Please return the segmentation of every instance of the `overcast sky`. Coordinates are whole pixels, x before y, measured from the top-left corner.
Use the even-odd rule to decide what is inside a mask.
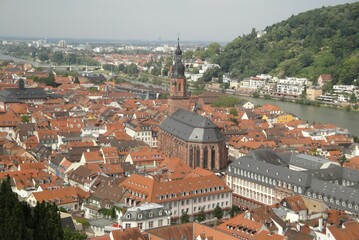
[[[216,41],[231,41],[236,37],[250,32],[253,26],[259,30],[301,12],[325,6],[331,6],[357,1],[342,0],[202,0],[69,0],[0,0],[0,36],[27,37],[116,39],[123,40],[133,39],[144,40],[175,40],[179,31],[182,40]]]

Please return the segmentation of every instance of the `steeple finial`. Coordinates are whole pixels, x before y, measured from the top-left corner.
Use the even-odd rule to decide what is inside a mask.
[[[178,35],[178,44],[177,48],[175,52],[175,55],[181,55],[182,53],[181,48],[180,50],[179,37],[179,32]]]

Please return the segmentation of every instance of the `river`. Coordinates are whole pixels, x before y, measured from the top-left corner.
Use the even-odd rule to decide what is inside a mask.
[[[341,110],[337,109],[323,107],[319,107],[308,105],[303,105],[295,103],[289,102],[285,102],[260,98],[247,97],[239,96],[239,98],[248,100],[256,105],[270,104],[275,105],[281,108],[284,112],[291,113],[303,120],[311,122],[326,123],[330,123],[334,124],[339,127],[347,128],[353,136],[359,136],[359,112]]]

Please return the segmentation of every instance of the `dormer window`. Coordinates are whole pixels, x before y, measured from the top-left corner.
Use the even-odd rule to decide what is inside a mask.
[[[149,217],[153,217],[153,213],[151,211],[149,214]]]
[[[142,219],[142,214],[139,214],[138,217],[138,219]]]
[[[127,214],[126,217],[128,219],[130,219],[131,215],[129,214]]]

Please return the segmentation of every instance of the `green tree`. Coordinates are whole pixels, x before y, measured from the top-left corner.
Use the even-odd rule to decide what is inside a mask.
[[[205,82],[209,82],[213,79],[211,78],[220,78],[224,75],[223,74],[220,69],[219,67],[214,67],[210,68],[203,73],[203,77],[202,77]]]
[[[183,55],[184,60],[191,60],[193,58],[194,54],[195,53],[191,50],[188,50],[184,52]]]
[[[62,239],[67,240],[83,240],[87,239],[87,235],[76,231],[72,231],[67,227],[65,228],[64,229],[64,238]]]
[[[157,98],[162,99],[168,99],[169,95],[169,93],[163,93],[159,94],[159,97]]]
[[[220,51],[221,47],[219,43],[215,42],[214,42],[210,44],[205,52],[205,57],[209,59],[213,62],[213,60],[214,60],[216,56],[220,54]]]
[[[124,68],[123,72],[127,74],[134,75],[138,73],[139,72],[138,69],[137,65],[133,63],[132,63],[128,65]]]
[[[359,79],[359,54],[355,55],[357,56],[353,56],[343,61],[343,62],[340,68],[339,80],[344,84],[349,85],[353,83],[355,79]]]
[[[348,100],[352,103],[356,103],[357,101],[356,95],[353,93],[350,95],[350,100]]]
[[[229,120],[236,124],[238,124],[239,123],[237,118],[229,118]]]
[[[51,61],[55,63],[60,64],[62,63],[64,59],[63,55],[61,51],[58,51],[54,53],[51,58]]]
[[[189,216],[186,211],[184,211],[181,216],[180,219],[181,223],[188,223],[190,219],[189,220]]]
[[[80,84],[80,82],[78,76],[76,76],[74,80],[75,85],[76,84]]]
[[[161,75],[161,71],[160,68],[158,68],[157,66],[153,68],[151,72],[152,75],[157,76]]]
[[[231,108],[229,112],[230,114],[234,116],[238,116],[238,110],[235,108]]]
[[[329,81],[325,83],[322,87],[323,92],[327,93],[328,92],[332,92],[333,88],[332,82],[330,81]]]
[[[104,70],[109,71],[114,71],[115,70],[115,66],[112,64],[103,64],[102,67]]]
[[[229,213],[232,219],[236,214],[237,214],[241,212],[240,208],[236,205],[231,205],[233,206],[229,209]]]
[[[49,60],[49,56],[47,52],[45,51],[41,51],[38,55],[39,60],[41,61],[45,61]]]
[[[201,222],[205,221],[206,220],[206,216],[203,210],[201,210],[196,217],[196,221]]]
[[[213,211],[213,213],[212,211],[214,217],[215,217],[219,220],[223,218],[223,213],[224,215],[223,211],[219,206],[218,204]]]
[[[39,240],[45,240],[50,239],[59,240],[63,239],[63,230],[61,224],[61,220],[59,212],[57,207],[55,203],[54,204],[50,204],[43,202],[37,204],[34,210],[34,239]]]
[[[342,167],[344,164],[344,163],[348,161],[348,160],[345,155],[342,155],[341,158],[340,156],[338,160]]]
[[[238,98],[231,96],[220,96],[222,97],[218,97],[211,105],[211,106],[216,107],[234,107],[242,101]]]
[[[21,116],[21,118],[23,123],[28,123],[30,121],[30,117],[28,115],[25,115]]]
[[[125,70],[125,65],[123,64],[119,64],[118,69],[120,72],[123,72],[124,68]]]

